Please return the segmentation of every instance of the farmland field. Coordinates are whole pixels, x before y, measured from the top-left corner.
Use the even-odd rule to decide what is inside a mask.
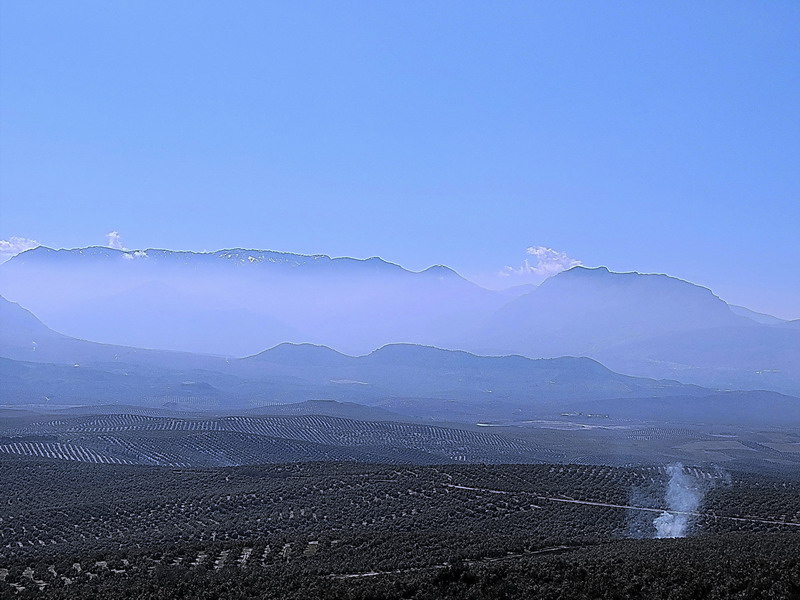
[[[5,500],[0,511],[0,595],[11,597],[123,597],[126,589],[146,598],[158,589],[179,589],[190,598],[202,588],[240,590],[229,597],[304,597],[369,596],[379,590],[388,597],[405,597],[397,589],[421,589],[438,581],[443,595],[456,597],[485,578],[506,578],[508,585],[521,585],[521,569],[538,570],[552,579],[539,591],[560,590],[560,578],[585,564],[594,564],[604,573],[632,568],[654,569],[635,556],[682,555],[690,562],[705,561],[696,541],[702,539],[708,552],[733,554],[752,567],[771,561],[775,577],[766,590],[789,590],[800,581],[800,484],[746,473],[728,473],[687,467],[684,472],[707,491],[692,520],[688,540],[652,540],[652,520],[664,507],[664,468],[629,469],[589,465],[387,465],[317,462],[217,468],[187,468],[89,463],[7,455],[0,464]],[[575,585],[578,580],[567,578],[562,585]]]
[[[95,463],[186,467],[216,467],[300,461],[350,461],[392,464],[507,463],[562,463],[631,466],[655,466],[677,462],[792,477],[800,476],[800,435],[794,428],[747,428],[739,426],[661,425],[605,419],[568,419],[514,423],[481,424],[374,420],[319,414],[291,414],[303,408],[300,404],[260,408],[264,414],[219,414],[175,412],[144,409],[109,407],[95,413],[68,410],[6,411],[0,421],[0,456],[27,456]]]
[[[24,419],[8,419],[0,428],[0,454],[47,457],[94,463],[134,464],[172,466],[228,466],[274,462],[321,460],[359,461],[430,464],[456,462],[552,462],[564,458],[559,452],[542,447],[533,442],[487,432],[428,425],[390,422],[373,422],[314,415],[290,416],[230,416],[211,418],[192,418],[156,417],[131,414],[112,414],[71,417]]]

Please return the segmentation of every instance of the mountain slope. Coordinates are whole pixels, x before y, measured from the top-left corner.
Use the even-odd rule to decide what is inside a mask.
[[[224,369],[224,358],[176,352],[161,351],[92,342],[67,336],[52,330],[25,308],[0,296],[0,356],[16,360],[60,364],[64,365],[105,363],[153,365],[164,368],[211,368],[218,366]]]
[[[509,303],[496,312],[484,329],[478,350],[496,352],[513,350],[530,356],[591,355],[599,350],[615,345],[665,334],[724,326],[746,326],[754,322],[733,313],[727,305],[709,290],[666,275],[645,275],[637,273],[614,273],[605,268],[574,267],[547,280],[536,289]]]
[[[644,275],[636,273],[613,273],[604,268],[575,267],[549,279],[536,289],[504,306],[493,315],[478,335],[462,342],[465,346],[482,353],[515,352],[530,356],[582,355],[596,359],[615,371],[647,377],[675,379],[683,382],[723,389],[767,389],[800,396],[800,332],[787,323],[767,325],[737,313],[707,289],[666,275]]]
[[[613,369],[624,372],[634,372],[650,377],[670,377],[686,382],[722,389],[765,389],[800,396],[800,330],[782,325],[773,326],[739,327],[722,327],[698,331],[680,332],[622,344],[597,352],[595,356]]]
[[[733,305],[729,305],[731,310],[735,314],[748,318],[758,323],[766,325],[776,325],[787,322],[785,320],[765,313],[760,313],[741,306]]]

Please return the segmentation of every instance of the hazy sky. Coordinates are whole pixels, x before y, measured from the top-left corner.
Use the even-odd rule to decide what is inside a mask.
[[[126,246],[206,250],[237,246],[363,257],[377,255],[414,269],[442,262],[489,286],[540,279],[522,265],[577,260],[618,270],[665,272],[709,286],[726,300],[792,318],[800,318],[800,5],[795,0],[764,2],[359,2],[45,1],[7,0],[0,5],[0,126],[0,252],[25,244],[12,236],[67,247],[105,243],[105,234],[115,229]]]

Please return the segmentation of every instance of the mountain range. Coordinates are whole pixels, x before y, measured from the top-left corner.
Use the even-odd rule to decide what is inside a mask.
[[[129,252],[99,247],[71,250],[53,250],[41,247],[18,255],[0,267],[0,293],[30,309],[56,330],[77,337],[124,345],[234,356],[251,354],[285,341],[325,344],[350,353],[362,353],[391,342],[434,343],[453,336],[480,316],[500,306],[506,298],[470,283],[450,269],[438,265],[417,273],[377,258],[363,260],[239,249],[205,253],[152,250]]]
[[[542,405],[563,400],[693,394],[700,395],[701,389],[671,381],[659,381],[616,374],[591,359],[569,357],[533,360],[519,356],[488,357],[418,345],[398,344],[384,346],[363,356],[349,356],[323,346],[284,343],[250,357],[239,359],[108,345],[76,339],[52,331],[27,310],[0,297],[0,319],[3,325],[0,337],[0,371],[3,375],[5,401],[36,403],[45,397],[62,405],[93,399],[95,403],[165,401],[170,398],[204,400],[209,407],[218,407],[221,402],[242,406],[312,399],[356,400],[364,403],[416,399],[428,402],[457,400],[465,405]]]
[[[321,414],[363,414],[382,420],[428,420],[463,423],[555,416],[565,411],[611,411],[616,418],[646,420],[646,406],[658,406],[658,419],[680,422],[710,420],[725,423],[800,423],[800,399],[769,392],[721,392],[670,380],[635,377],[615,373],[593,359],[578,357],[532,359],[517,355],[486,356],[413,344],[389,344],[362,356],[350,356],[324,346],[283,343],[259,353],[240,359],[101,344],[69,337],[49,329],[30,312],[0,296],[0,382],[0,405],[24,406],[106,405],[159,407],[180,411],[235,412],[265,410],[271,414],[293,414],[302,406],[313,407]],[[293,408],[277,409],[273,406],[289,404]],[[726,408],[736,407],[736,412],[726,415]]]
[[[391,344],[427,345],[485,355],[517,354],[530,358],[589,357],[614,371],[631,376],[673,380],[719,390],[763,389],[800,396],[800,329],[795,321],[789,322],[726,303],[706,288],[666,275],[612,272],[605,268],[574,267],[548,279],[538,287],[525,286],[499,292],[482,289],[443,265],[416,272],[378,258],[358,259],[237,249],[206,253],[151,250],[128,251],[97,247],[59,251],[41,247],[22,253],[0,266],[0,294],[21,304],[67,336],[115,345],[101,352],[133,356],[154,366],[164,365],[164,351],[171,351],[167,363],[197,368],[215,364],[214,355],[234,360],[286,342],[324,345],[355,356]],[[49,345],[71,346],[77,363],[101,351],[102,344],[75,346],[75,342],[51,332]],[[30,361],[26,352],[5,357]],[[36,351],[41,358],[49,351],[39,342]]]

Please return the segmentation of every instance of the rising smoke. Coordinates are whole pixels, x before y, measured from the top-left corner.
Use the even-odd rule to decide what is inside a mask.
[[[669,477],[665,497],[667,509],[654,519],[653,524],[656,530],[655,538],[672,538],[685,537],[691,520],[699,507],[704,494],[702,487],[696,479],[684,471],[683,465],[678,463],[667,466],[667,473]]]
[[[627,526],[626,537],[635,539],[656,538],[672,538],[685,537],[690,534],[706,493],[717,486],[731,485],[730,476],[723,470],[712,467],[701,470],[685,468],[680,462],[665,466],[666,479],[654,477],[646,477],[642,484],[631,488],[629,503],[632,508],[627,512]],[[658,515],[654,520],[652,509],[658,509]]]

